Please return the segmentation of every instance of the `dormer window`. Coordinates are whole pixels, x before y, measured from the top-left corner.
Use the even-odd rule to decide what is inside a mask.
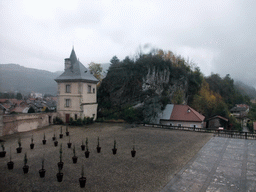
[[[71,86],[72,85],[68,84],[66,86],[66,93],[71,93]]]

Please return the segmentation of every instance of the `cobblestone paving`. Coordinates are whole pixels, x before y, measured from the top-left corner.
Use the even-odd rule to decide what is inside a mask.
[[[170,191],[174,192],[178,191],[201,192],[230,192],[245,191],[249,192],[256,191],[256,140],[233,139],[229,138],[213,137],[185,167],[166,185],[162,192],[166,192]]]

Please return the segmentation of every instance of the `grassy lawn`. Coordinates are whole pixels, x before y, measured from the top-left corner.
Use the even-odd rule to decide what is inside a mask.
[[[72,145],[71,149],[66,146],[70,138],[65,135],[65,128],[63,128],[64,137],[59,140],[60,126],[58,125],[50,126],[45,128],[23,133],[0,137],[1,140],[6,140],[5,145],[7,153],[5,158],[0,158],[0,191],[100,191],[160,191],[170,180],[204,145],[212,136],[212,134],[170,130],[145,127],[142,126],[133,128],[129,124],[106,123],[95,123],[85,127],[69,127],[70,137]],[[64,175],[62,183],[57,182],[56,175],[58,171],[57,163],[59,162],[59,146],[55,147],[51,139],[55,131],[59,144],[62,142],[64,167],[62,171]],[[89,143],[90,157],[86,158],[80,147],[83,139],[84,141],[88,137]],[[81,189],[78,180],[81,175],[81,167],[83,163],[84,169],[87,180],[85,189]],[[41,167],[41,159],[45,157],[45,164],[46,174],[45,178],[40,178],[38,172]],[[22,170],[23,164],[23,160],[25,152],[27,152],[29,172],[25,175]],[[9,160],[10,152],[10,146],[12,150],[12,160],[15,164],[13,170],[8,170],[6,165]],[[77,165],[72,163],[73,150],[72,150],[74,143],[76,147],[76,154],[78,157]],[[21,154],[15,153],[18,146],[17,140],[20,135],[23,149]],[[131,156],[131,151],[134,140],[137,153],[133,159]],[[113,156],[112,151],[114,140],[116,138],[117,146],[117,154]],[[35,147],[32,151],[29,146],[32,133],[34,138]],[[96,149],[98,135],[100,139],[101,153],[97,153]],[[45,133],[47,141],[46,145],[42,144],[43,134]]]

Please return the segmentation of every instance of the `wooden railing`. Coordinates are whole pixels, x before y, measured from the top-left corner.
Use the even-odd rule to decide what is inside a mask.
[[[256,139],[256,134],[248,132],[241,132],[234,130],[221,130],[210,128],[199,128],[193,127],[175,126],[166,125],[156,124],[140,124],[146,127],[150,127],[168,129],[177,130],[190,131],[199,132],[210,133],[214,133],[214,136],[225,137],[235,138],[246,139]]]

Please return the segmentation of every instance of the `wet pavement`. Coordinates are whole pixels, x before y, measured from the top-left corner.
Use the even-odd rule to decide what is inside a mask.
[[[202,133],[154,128],[139,126],[134,127],[129,124],[105,123],[93,123],[95,124],[78,127],[69,127],[70,138],[65,135],[65,128],[63,128],[63,138],[59,139],[60,125],[55,125],[31,131],[0,137],[5,143],[6,157],[0,159],[0,192],[14,192],[18,191],[31,192],[72,192],[86,191],[91,192],[131,192],[135,191],[158,192],[173,178],[174,174],[179,172],[200,150],[213,136],[209,133]],[[58,172],[58,168],[60,144],[62,144],[63,153],[62,160],[64,164],[62,172],[64,174],[62,182],[58,182],[56,176]],[[86,158],[80,146],[88,137],[89,145],[90,157]],[[85,188],[80,188],[79,183],[79,179],[81,175],[82,166],[84,166],[84,174],[87,179]],[[28,160],[29,172],[24,174],[22,169],[24,164],[23,160],[26,152]],[[39,177],[39,171],[41,168],[41,162],[44,157],[44,168],[46,172],[44,179]],[[13,170],[7,170],[7,164],[11,153],[14,164]],[[73,164],[72,160],[73,154],[73,145],[76,145],[76,155],[78,158],[77,164]],[[16,153],[17,143],[19,137],[21,138],[22,148],[22,153]],[[112,151],[114,140],[116,140],[117,149],[117,154],[113,156]],[[96,149],[98,136],[100,140],[101,152],[97,153]],[[55,147],[52,138],[55,132],[59,145]],[[137,152],[135,158],[131,157],[131,150],[134,145]],[[30,145],[32,134],[35,146],[34,149],[30,149]],[[47,142],[43,145],[42,140],[45,133]],[[68,148],[69,138],[72,143],[72,148]]]
[[[183,169],[163,188],[162,192],[174,192],[178,191],[199,192],[232,192],[245,191],[249,192],[256,191],[256,140],[237,139],[217,137],[213,137]]]

